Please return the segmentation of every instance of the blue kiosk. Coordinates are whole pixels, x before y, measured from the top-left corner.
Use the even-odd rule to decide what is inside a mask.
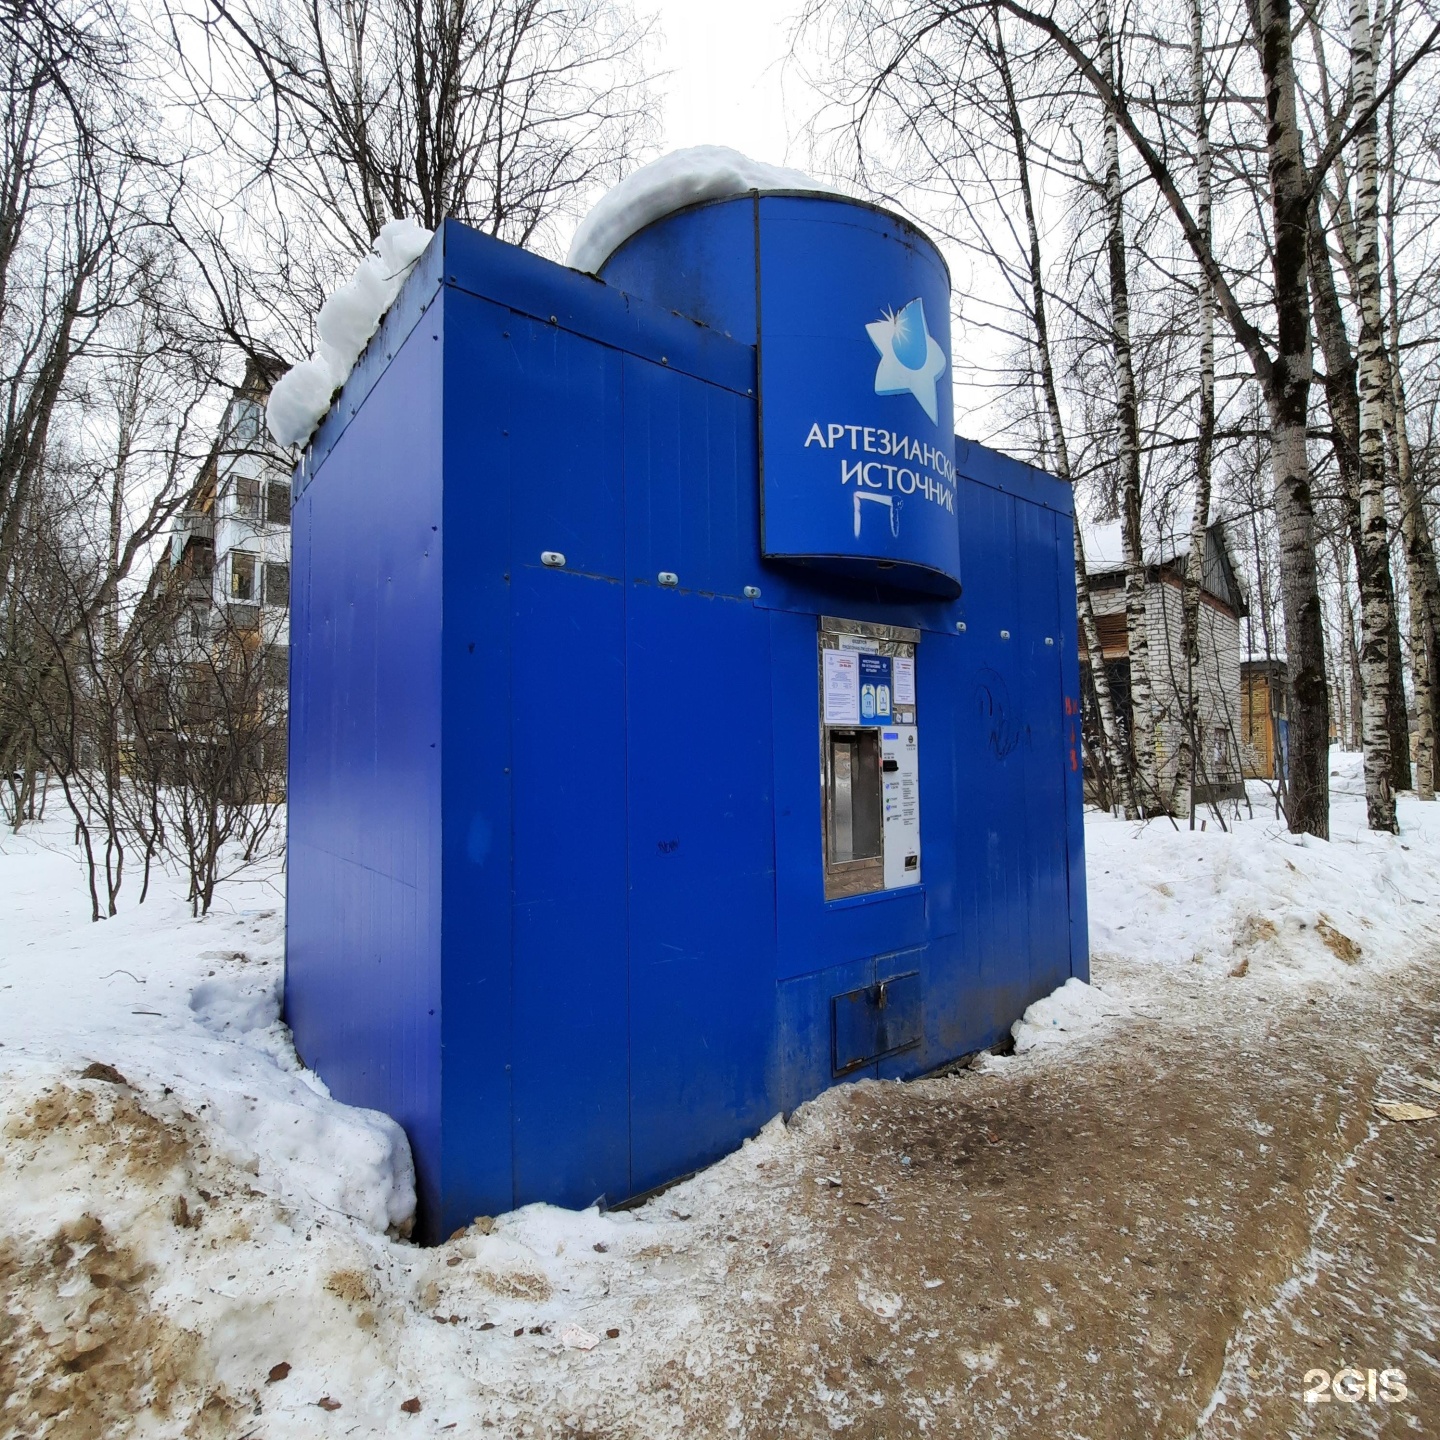
[[[953,436],[947,269],[936,247],[903,218],[840,196],[753,192],[668,213],[623,242],[594,278],[448,222],[438,231],[302,459],[294,509],[286,1010],[301,1053],[341,1099],[393,1114],[414,1146],[423,1240],[529,1201],[616,1204],[717,1159],[769,1120],[842,1079],[913,1076],[994,1042],[1027,1005],[1071,976],[1088,977],[1070,492],[1050,476]]]

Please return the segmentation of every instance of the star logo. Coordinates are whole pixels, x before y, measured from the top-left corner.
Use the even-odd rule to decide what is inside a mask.
[[[929,334],[925,319],[922,299],[916,297],[895,314],[887,310],[881,319],[866,325],[866,330],[880,357],[875,379],[875,393],[879,395],[912,394],[933,423],[938,419],[937,382],[948,366],[941,345]]]

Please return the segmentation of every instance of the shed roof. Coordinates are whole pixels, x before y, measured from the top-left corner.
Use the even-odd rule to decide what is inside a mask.
[[[1230,557],[1223,518],[1218,518],[1208,526],[1203,585],[1204,591],[1229,608],[1238,616],[1248,613],[1248,603]],[[1081,528],[1087,574],[1094,579],[1123,575],[1125,566],[1121,520],[1114,519],[1084,523]],[[1145,536],[1145,560],[1152,579],[1158,578],[1160,572],[1168,572],[1178,578],[1183,573],[1189,550],[1189,535],[1162,534],[1150,527]]]

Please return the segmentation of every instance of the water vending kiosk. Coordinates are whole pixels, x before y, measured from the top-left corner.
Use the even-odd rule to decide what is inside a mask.
[[[1072,975],[1087,977],[1071,496],[1055,479],[953,435],[947,268],[930,240],[897,215],[833,195],[746,193],[666,213],[623,241],[592,277],[447,222],[436,235],[303,457],[294,505],[287,1013],[301,1053],[343,1100],[388,1111],[411,1136],[425,1238],[531,1200],[618,1203],[717,1158],[763,1124],[840,1080],[913,1076],[995,1041],[1028,1004]]]

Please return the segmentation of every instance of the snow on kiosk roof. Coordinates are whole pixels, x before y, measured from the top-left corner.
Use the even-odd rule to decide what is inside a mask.
[[[574,269],[599,274],[608,258],[632,236],[655,221],[697,203],[734,197],[752,192],[838,194],[835,188],[798,170],[756,161],[731,148],[704,144],[674,151],[636,170],[605,194],[585,217],[576,231],[566,261]]]
[[[300,1051],[341,1099],[392,1114],[411,1137],[424,1238],[537,1199],[578,1207],[644,1192],[726,1153],[772,1118],[844,1078],[912,1076],[994,1042],[1031,1002],[1087,970],[1070,491],[1047,475],[953,436],[947,273],[931,241],[907,222],[836,195],[745,193],[659,216],[619,244],[595,279],[447,221],[421,256],[305,453],[294,511],[287,1011]]]

